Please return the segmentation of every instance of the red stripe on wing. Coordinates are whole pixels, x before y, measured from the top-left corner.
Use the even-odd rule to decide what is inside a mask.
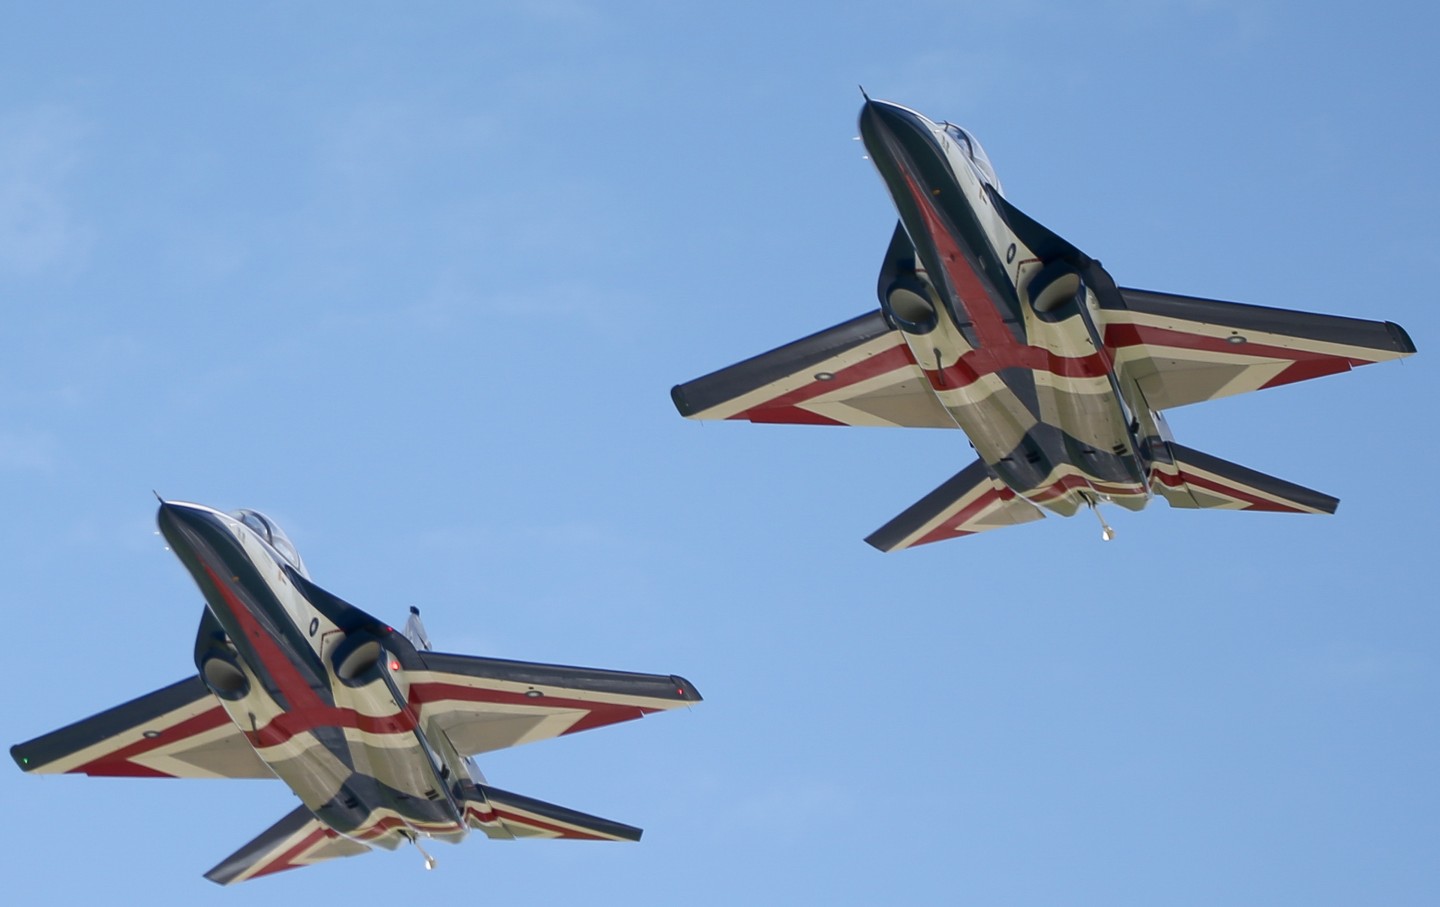
[[[206,711],[159,731],[155,736],[144,738],[70,770],[70,772],[95,776],[118,777],[176,777],[167,773],[130,761],[135,757],[165,747],[169,747],[191,736],[206,732],[231,722],[228,714],[217,704]]]
[[[852,365],[831,373],[833,377],[826,380],[814,379],[809,383],[730,417],[735,420],[746,420],[759,423],[845,424],[797,407],[801,404],[826,394],[914,364],[909,348],[902,342],[896,342],[893,346]]]
[[[1250,505],[1246,509],[1274,512],[1305,513],[1309,511],[1290,505],[1254,494],[1243,486],[1227,484],[1201,476],[1197,476],[1187,472],[1170,473],[1156,469],[1152,475],[1168,487],[1179,489],[1187,486],[1209,491],[1223,497],[1230,497],[1244,502]]]
[[[516,824],[553,832],[561,837],[584,840],[611,840],[611,838],[601,835],[586,832],[497,808],[492,805],[487,813],[473,806],[467,808],[467,814],[473,815],[478,821],[488,824],[500,821],[510,821]]]
[[[520,693],[441,682],[417,682],[411,684],[409,700],[412,704],[423,707],[427,703],[454,701],[473,703],[488,703],[523,706],[532,709],[571,709],[583,711],[585,715],[563,733],[567,734],[641,717],[659,709],[632,705],[572,699],[547,694],[541,697],[530,697]]]
[[[1310,368],[1327,369],[1283,380],[1275,379],[1271,384],[1281,384],[1309,377],[1316,377],[1371,363],[1376,360],[1341,356],[1322,352],[1276,346],[1260,342],[1232,343],[1221,337],[1210,336],[1187,331],[1126,322],[1118,322],[1105,325],[1104,344],[1113,350],[1137,346],[1152,346],[1264,359],[1292,360],[1298,365],[1305,362]],[[1163,358],[1166,354],[1163,349],[1153,351],[1152,355]]]
[[[306,835],[296,844],[265,863],[246,878],[254,878],[300,867],[305,865],[294,861],[327,837],[336,837],[337,833],[326,827],[318,827]]]
[[[960,529],[982,512],[996,502],[1004,503],[1013,500],[1016,496],[1014,491],[1007,486],[996,490],[992,485],[991,489],[982,493],[977,499],[959,510],[955,515],[943,521],[940,525],[913,544],[919,545],[976,534],[980,530]]]

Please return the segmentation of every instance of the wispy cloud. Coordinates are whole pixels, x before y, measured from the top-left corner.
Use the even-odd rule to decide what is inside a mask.
[[[58,464],[58,446],[52,435],[37,431],[0,431],[0,471],[52,473]]]
[[[373,100],[344,111],[322,125],[316,156],[322,170],[351,192],[366,194],[425,176],[435,160],[449,155],[473,154],[495,141],[499,131],[493,119],[467,112],[429,108],[407,97],[388,100]]]
[[[517,11],[524,17],[551,25],[564,27],[570,29],[597,29],[605,23],[598,5],[577,0],[527,0],[517,6]]]
[[[1303,684],[1340,689],[1351,689],[1408,684],[1432,678],[1436,672],[1437,665],[1434,659],[1412,652],[1393,649],[1387,650],[1360,644],[1348,644],[1296,656],[1291,663],[1291,676]]]
[[[830,782],[808,778],[792,780],[757,790],[737,802],[730,814],[743,823],[751,822],[755,816],[785,816],[785,821],[772,826],[772,838],[781,844],[792,845],[813,839],[817,828],[825,828],[852,821],[856,804],[853,790],[847,791]]]
[[[1252,44],[1266,38],[1272,30],[1275,12],[1269,3],[1250,0],[1158,0],[1112,0],[1116,8],[1127,18],[1139,24],[1149,23],[1159,18],[1178,15],[1192,19],[1207,19],[1215,24],[1217,33],[1227,45],[1235,46]]]
[[[91,230],[76,217],[67,198],[66,185],[80,163],[87,130],[77,115],[54,106],[0,114],[0,272],[30,274],[75,262],[84,256],[91,242]]]
[[[425,530],[419,533],[416,543],[421,550],[443,556],[506,548],[598,551],[606,554],[632,549],[633,543],[623,537],[618,527],[576,519],[545,524],[534,524],[526,526],[502,526],[487,525]]]

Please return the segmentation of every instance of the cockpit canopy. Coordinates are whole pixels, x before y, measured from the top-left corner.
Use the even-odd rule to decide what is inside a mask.
[[[308,573],[292,542],[280,527],[272,520],[258,511],[249,509],[240,509],[233,514],[240,522],[253,531],[272,548],[280,560],[292,567],[308,579]]]
[[[982,179],[1003,195],[1003,189],[984,149],[972,135],[962,128],[952,123],[944,123],[944,131],[956,143],[969,159]]]

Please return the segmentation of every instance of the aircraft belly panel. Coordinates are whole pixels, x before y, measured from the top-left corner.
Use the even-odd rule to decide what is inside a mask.
[[[307,734],[297,738],[284,756],[265,759],[271,768],[311,810],[318,810],[340,796],[354,770],[311,735]]]
[[[966,433],[977,453],[988,462],[994,462],[1021,446],[1037,423],[1036,419],[1006,387],[978,401],[947,405],[956,421]]]
[[[1074,386],[1060,387],[1043,380],[1037,381],[1036,390],[1040,408],[1041,421],[1056,426],[1085,448],[1110,451],[1120,453],[1130,449],[1129,438],[1123,414],[1115,402],[1107,382],[1088,393],[1078,393]]]
[[[403,717],[388,686],[378,680],[357,689],[337,684],[333,706],[321,701],[287,711],[256,680],[254,671],[242,661],[241,668],[250,680],[248,694],[237,700],[221,700],[223,707],[255,748],[255,753],[326,826],[343,835],[377,846],[393,849],[405,840],[398,830],[414,828],[442,838],[463,837],[467,832],[414,729],[414,722]]]

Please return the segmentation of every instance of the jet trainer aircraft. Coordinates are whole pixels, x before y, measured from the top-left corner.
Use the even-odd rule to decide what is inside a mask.
[[[316,862],[433,838],[454,843],[476,828],[492,838],[535,837],[638,841],[642,830],[490,787],[469,757],[476,754],[597,727],[700,701],[696,688],[681,677],[558,666],[431,652],[417,610],[412,608],[405,635],[315,585],[290,541],[274,522],[252,509],[228,514],[195,504],[162,501],[158,516],[160,531],[201,588],[205,601],[195,648],[196,675],[10,749],[16,763],[27,772],[158,778],[280,778],[303,802],[280,821],[205,874],[213,882],[228,884]]]
[[[1174,507],[1334,513],[1337,499],[1182,446],[1172,439],[1161,410],[1326,375],[1411,354],[1416,348],[1400,325],[1121,288],[1094,260],[1010,204],[980,143],[959,126],[931,121],[913,110],[867,97],[860,115],[861,140],[899,211],[899,219],[876,284],[881,309],[672,389],[675,406],[684,417],[772,423],[961,428],[980,458],[866,539],[884,552],[1039,519],[1046,510],[1065,516],[1106,501],[1137,511],[1156,493]],[[1114,535],[1101,518],[1104,539]]]

